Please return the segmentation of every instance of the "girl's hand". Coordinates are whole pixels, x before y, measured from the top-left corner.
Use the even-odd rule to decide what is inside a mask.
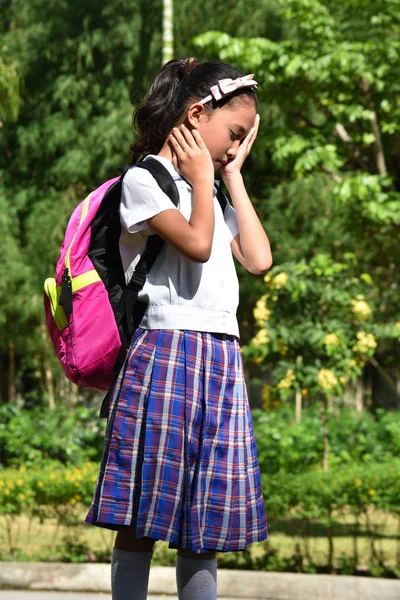
[[[224,166],[220,167],[220,172],[224,181],[233,175],[239,174],[243,165],[245,160],[249,154],[253,144],[257,136],[260,120],[260,115],[257,114],[254,125],[246,137],[240,145],[235,159],[229,162]]]
[[[178,169],[181,174],[194,188],[196,184],[214,183],[214,169],[211,156],[200,134],[196,129],[190,130],[183,124],[172,130],[168,140],[170,146],[172,150],[173,160],[177,162]]]

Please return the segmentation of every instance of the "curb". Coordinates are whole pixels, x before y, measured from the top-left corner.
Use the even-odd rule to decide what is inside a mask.
[[[221,569],[218,572],[218,595],[229,599],[292,600],[400,600],[400,580],[346,576],[264,572]],[[0,562],[0,589],[13,589],[88,592],[110,592],[110,565],[95,563],[42,563],[20,562]],[[148,595],[176,596],[175,567],[151,567]]]

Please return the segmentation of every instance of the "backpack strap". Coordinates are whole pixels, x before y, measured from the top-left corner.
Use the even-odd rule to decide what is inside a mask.
[[[143,315],[143,310],[136,306],[137,297],[144,285],[149,272],[166,242],[159,236],[155,234],[149,237],[142,255],[133,273],[124,293],[125,297],[125,308],[127,339],[129,343],[137,326],[138,326]],[[174,180],[168,170],[157,159],[150,158],[135,165],[135,166],[149,171],[152,175],[160,188],[171,200],[173,204],[177,207],[179,203],[179,193]]]
[[[217,198],[222,210],[222,211],[224,215],[228,202],[227,197],[226,197],[221,188],[221,184],[215,186],[216,188],[216,194]]]
[[[99,417],[107,419],[112,389],[122,367],[126,366],[125,358],[135,329],[139,326],[146,308],[146,304],[137,300],[139,292],[143,289],[149,272],[166,242],[159,236],[155,234],[148,237],[144,251],[122,295],[121,300],[125,326],[121,349],[114,368],[115,377],[112,384],[102,403]],[[179,203],[179,193],[173,178],[167,169],[157,159],[149,158],[133,166],[150,171],[160,188],[171,200],[176,207]],[[228,201],[221,189],[220,185],[216,185],[216,196],[224,214]],[[121,183],[129,168],[124,168],[121,177]]]
[[[121,338],[122,346],[115,364],[113,381],[108,392],[103,400],[100,411],[100,418],[107,418],[112,389],[121,369],[125,362],[126,354],[134,332],[140,323],[146,307],[145,303],[137,301],[138,294],[142,290],[149,272],[165,243],[159,235],[155,234],[148,237],[144,251],[130,279],[123,292],[120,302],[120,309],[123,314],[124,329]],[[170,173],[157,159],[149,158],[133,166],[147,170],[151,173],[160,188],[171,200],[176,207],[179,203],[179,193],[174,180]],[[129,169],[124,169],[120,179],[121,183]]]
[[[124,293],[125,307],[124,306],[127,339],[126,346],[129,346],[134,332],[140,323],[144,313],[145,307],[143,303],[137,302],[137,297],[144,285],[149,272],[166,242],[158,235],[151,235],[148,239],[142,255],[133,273]],[[149,158],[134,166],[150,171],[160,188],[171,200],[176,207],[179,203],[179,193],[176,184],[168,170],[157,159]],[[226,197],[222,191],[220,185],[216,185],[216,195],[224,214],[228,202]]]

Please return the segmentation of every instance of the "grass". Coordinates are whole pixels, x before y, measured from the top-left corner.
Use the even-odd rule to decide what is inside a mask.
[[[55,519],[46,520],[42,523],[36,518],[30,520],[25,515],[12,518],[0,516],[0,560],[26,560],[30,561],[57,560],[91,561],[102,560],[109,561],[116,532],[84,524],[85,511],[80,511],[75,514],[75,524],[69,527],[58,525]],[[276,552],[280,559],[289,559],[300,551],[303,556],[303,566],[309,564],[309,558],[314,564],[323,565],[328,564],[328,543],[324,526],[316,522],[310,525],[306,539],[299,535],[299,522],[288,519],[270,523],[270,539],[265,543],[252,544],[249,548],[248,560],[263,556],[269,552]],[[378,513],[374,517],[377,528],[374,538],[374,549],[387,568],[394,569],[398,563],[400,549],[397,534],[397,521],[390,515]],[[354,539],[351,535],[355,525],[345,517],[338,520],[333,529],[333,539],[335,551],[334,564],[335,568],[351,563],[354,553]],[[367,571],[371,565],[371,541],[364,527],[361,523],[357,545],[359,569]],[[174,565],[176,552],[168,548],[168,544],[160,541],[155,546],[153,564]],[[230,562],[232,567],[232,553],[219,555],[220,565]],[[246,569],[246,563],[242,563],[242,567]]]

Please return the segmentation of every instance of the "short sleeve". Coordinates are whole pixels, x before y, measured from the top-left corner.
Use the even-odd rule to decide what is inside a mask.
[[[153,176],[147,170],[139,168],[133,168],[128,171],[123,180],[120,210],[120,215],[121,223],[130,234],[149,229],[146,220],[156,215],[165,210],[172,209],[177,210],[170,198],[161,190]]]
[[[227,204],[224,213],[224,217],[225,223],[228,229],[229,235],[229,241],[231,242],[237,236],[239,232],[239,228],[237,220],[236,211],[227,200]]]

